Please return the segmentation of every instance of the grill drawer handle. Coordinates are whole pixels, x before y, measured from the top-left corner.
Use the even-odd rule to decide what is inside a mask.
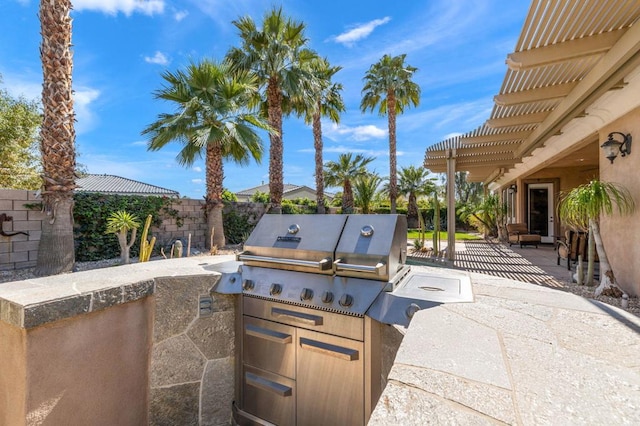
[[[245,328],[245,331],[247,335],[271,341],[277,343],[283,344],[287,344],[292,342],[292,336],[288,334],[282,333],[272,330],[270,330],[259,327],[253,325],[247,324]]]
[[[302,349],[304,349],[348,361],[355,361],[359,359],[359,354],[357,350],[329,344],[304,338],[300,338],[300,345]]]
[[[334,263],[337,271],[343,270],[344,271],[351,271],[358,272],[371,273],[376,274],[381,276],[385,274],[386,263],[382,262],[377,263],[375,266],[361,265],[354,264],[342,263],[342,259],[337,259]]]
[[[276,318],[287,319],[303,324],[316,326],[323,325],[323,317],[321,316],[314,315],[291,311],[283,309],[273,307],[271,311],[271,315]]]
[[[319,261],[313,261],[294,259],[271,257],[254,255],[241,253],[236,256],[239,261],[258,261],[291,266],[298,266],[315,268],[322,271],[331,269],[331,265],[332,259],[329,257],[323,259]]]
[[[270,392],[283,397],[292,396],[292,388],[269,380],[248,372],[246,372],[245,377],[246,383],[257,388]]]

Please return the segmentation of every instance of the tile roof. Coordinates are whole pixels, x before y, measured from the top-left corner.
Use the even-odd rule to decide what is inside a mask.
[[[179,192],[172,190],[149,184],[118,176],[102,174],[87,174],[77,179],[76,182],[77,187],[76,192],[85,192],[109,194],[128,195],[147,195],[160,196],[179,197]]]
[[[251,196],[258,191],[264,193],[269,193],[269,184],[265,184],[240,191],[236,192],[237,195],[246,196]],[[283,184],[283,193],[287,193],[305,187],[303,186],[295,185],[291,184]],[[313,189],[309,188],[308,189],[313,192]]]

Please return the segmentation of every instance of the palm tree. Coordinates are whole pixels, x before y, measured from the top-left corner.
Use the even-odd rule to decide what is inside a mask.
[[[593,238],[600,262],[600,283],[594,292],[595,298],[601,294],[616,297],[620,297],[623,293],[617,285],[616,280],[607,257],[601,237],[599,223],[601,215],[612,215],[615,206],[619,214],[630,214],[635,208],[635,203],[627,189],[614,183],[605,182],[595,179],[586,184],[578,186],[562,196],[558,209],[559,216],[567,225],[589,230],[590,238]],[[588,263],[589,261],[591,271],[594,260],[594,251],[593,244],[589,244]]]
[[[363,214],[369,214],[371,210],[371,206],[375,200],[378,190],[378,188],[383,179],[376,173],[368,173],[355,180],[353,185],[355,206],[356,205],[361,208]]]
[[[353,213],[354,203],[354,199],[352,187],[352,181],[368,174],[366,166],[374,160],[374,157],[365,157],[359,153],[354,158],[351,152],[346,154],[340,154],[337,162],[330,161],[325,164],[324,170],[327,186],[343,186],[342,203],[342,214]]]
[[[319,58],[307,63],[318,84],[314,88],[310,104],[305,104],[303,99],[297,100],[300,104],[296,106],[299,114],[304,115],[305,122],[312,125],[314,140],[317,213],[325,214],[324,195],[323,152],[323,144],[321,118],[326,117],[336,124],[340,122],[340,113],[345,111],[345,105],[340,93],[343,88],[341,84],[331,82],[332,77],[343,68],[338,66],[332,67],[326,58]]]
[[[223,160],[228,159],[242,165],[247,165],[252,157],[258,163],[261,159],[263,150],[260,138],[255,131],[255,127],[269,130],[269,126],[248,108],[258,89],[258,78],[249,72],[243,71],[233,72],[228,62],[218,63],[203,59],[200,63],[193,63],[186,67],[186,71],[166,72],[161,75],[168,85],[154,93],[155,98],[173,102],[176,106],[176,112],[169,114],[160,114],[157,121],[147,127],[142,133],[149,136],[148,149],[154,151],[162,148],[172,141],[184,145],[176,158],[181,165],[191,166],[196,159],[204,156],[206,168],[206,205],[208,232],[214,230],[213,244],[218,247],[225,246],[225,241],[222,216],[223,200]]]
[[[418,69],[404,64],[406,54],[393,57],[385,54],[377,63],[372,65],[364,77],[365,84],[362,90],[363,97],[360,106],[362,111],[378,109],[380,115],[388,115],[390,169],[389,194],[392,214],[396,212],[397,184],[396,149],[396,115],[402,113],[408,105],[418,106],[421,91],[419,86],[410,79]]]
[[[284,113],[291,112],[284,106],[288,99],[294,96],[311,99],[310,89],[313,82],[313,76],[303,68],[303,63],[318,57],[313,51],[305,48],[307,41],[304,35],[304,24],[285,17],[281,8],[274,8],[265,15],[261,29],[257,28],[251,17],[244,17],[232,22],[240,31],[242,42],[241,48],[233,48],[226,54],[230,62],[240,69],[251,70],[257,74],[266,99],[267,121],[273,130],[270,134],[269,173],[269,187],[271,206],[273,213],[280,213],[283,191],[283,154],[282,121]]]
[[[42,194],[43,208],[49,219],[43,222],[35,272],[38,276],[57,274],[71,271],[75,260],[73,233],[73,191],[75,187],[75,117],[72,94],[72,68],[73,62],[71,50],[72,21],[70,16],[71,0],[47,1],[41,0],[39,12],[42,40],[40,52],[43,71],[43,88],[42,92],[43,120],[40,131],[43,174],[43,189]]]
[[[432,181],[428,179],[429,172],[423,168],[412,166],[402,168],[398,174],[398,192],[401,194],[408,194],[408,199],[407,220],[409,228],[418,228],[419,224],[417,196],[429,194],[433,192],[435,186]]]

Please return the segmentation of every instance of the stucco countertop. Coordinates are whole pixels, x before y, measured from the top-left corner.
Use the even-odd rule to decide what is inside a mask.
[[[29,328],[81,314],[99,310],[111,306],[136,300],[154,294],[154,278],[171,276],[213,275],[218,274],[208,266],[233,260],[233,254],[219,256],[199,256],[176,259],[169,259],[105,268],[0,284],[0,320],[18,327]]]
[[[474,303],[446,304],[420,311],[414,316],[396,357],[387,385],[372,415],[369,425],[479,424],[500,423],[530,425],[541,424],[640,424],[640,318],[614,307],[557,290],[480,274],[470,274],[475,296]]]

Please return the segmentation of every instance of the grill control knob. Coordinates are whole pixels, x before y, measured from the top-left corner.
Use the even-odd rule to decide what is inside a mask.
[[[345,294],[340,298],[339,303],[340,305],[344,307],[349,307],[353,305],[353,296],[352,296],[349,294]]]
[[[311,300],[313,297],[313,290],[308,288],[303,288],[303,289],[300,295],[300,299],[303,301],[307,300]]]
[[[330,291],[325,291],[322,295],[321,299],[323,303],[327,304],[331,303],[334,299],[334,296],[332,292]]]
[[[407,307],[405,312],[407,317],[410,319],[414,316],[416,312],[417,312],[422,309],[421,308],[420,306],[414,303],[412,303]]]
[[[282,286],[281,284],[273,283],[270,287],[270,295],[274,296],[282,293]]]
[[[244,291],[252,290],[255,286],[255,285],[254,281],[247,279],[246,278],[243,282],[242,287]]]

